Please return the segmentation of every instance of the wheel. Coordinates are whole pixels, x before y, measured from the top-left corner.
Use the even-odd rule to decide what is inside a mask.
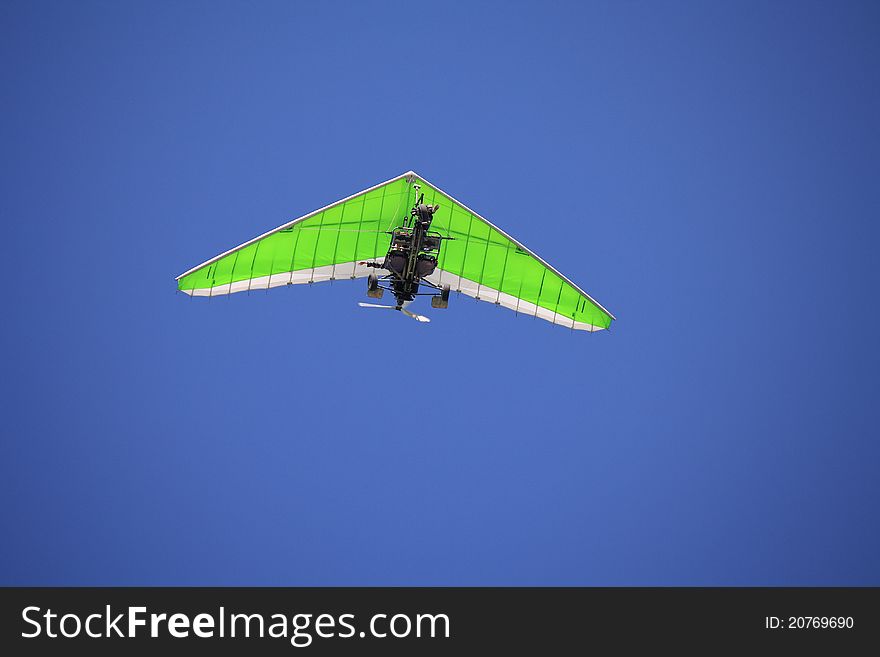
[[[374,274],[370,274],[368,277],[368,282],[367,297],[379,299],[383,297],[384,289],[379,287],[378,282],[378,277]]]
[[[432,307],[440,309],[448,308],[448,301],[450,289],[450,285],[444,285],[441,291],[440,295],[432,296],[431,303]]]

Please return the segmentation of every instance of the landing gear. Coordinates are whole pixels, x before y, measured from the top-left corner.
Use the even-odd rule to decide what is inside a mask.
[[[368,275],[367,297],[379,299],[382,298],[384,292],[383,288],[379,287],[378,281],[378,277],[373,274]]]
[[[443,286],[440,295],[433,296],[431,299],[431,304],[433,308],[443,309],[448,308],[448,303],[450,290],[450,286],[448,284]]]

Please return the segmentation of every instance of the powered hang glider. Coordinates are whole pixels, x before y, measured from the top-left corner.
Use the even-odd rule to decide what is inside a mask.
[[[294,220],[215,257],[177,277],[178,289],[190,296],[209,297],[289,285],[344,279],[367,278],[367,296],[379,300],[387,290],[395,297],[395,305],[360,303],[362,307],[397,310],[423,323],[431,320],[407,309],[417,296],[430,296],[432,308],[447,308],[451,290],[565,327],[590,332],[609,328],[615,317],[579,287],[517,241],[455,199],[411,171]]]

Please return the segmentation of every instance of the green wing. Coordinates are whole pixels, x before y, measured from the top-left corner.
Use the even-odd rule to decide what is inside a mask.
[[[438,285],[450,285],[451,290],[574,329],[592,331],[609,328],[614,317],[589,295],[517,241],[455,199],[411,171],[297,219],[210,260],[178,277],[178,289],[193,296],[214,296],[239,291],[346,278],[366,277],[373,270],[356,263],[383,259],[390,239],[384,232],[404,222],[415,199],[413,184],[419,184],[426,203],[440,205],[430,229],[455,239],[443,242],[437,269],[427,280]]]
[[[201,264],[178,277],[178,290],[193,296],[216,296],[241,291],[331,280],[366,277],[372,270],[356,263],[362,261],[385,257],[390,239],[384,232],[403,222],[412,204],[411,189],[403,175],[294,220]]]
[[[585,292],[521,244],[482,217],[434,186],[420,178],[426,204],[440,204],[440,209],[435,213],[431,229],[456,239],[443,242],[437,270],[427,280],[440,285],[449,284],[452,290],[529,315],[538,317],[569,328],[591,331],[609,328],[614,317]]]

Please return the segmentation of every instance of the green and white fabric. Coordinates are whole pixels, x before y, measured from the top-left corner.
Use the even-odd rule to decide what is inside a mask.
[[[383,261],[391,238],[386,232],[404,223],[417,196],[412,184],[419,184],[427,204],[440,204],[430,229],[454,240],[444,240],[434,274],[426,280],[439,285],[450,284],[451,290],[577,330],[595,331],[609,328],[614,317],[589,295],[517,241],[432,184],[411,171],[287,223],[203,263],[178,277],[178,289],[188,295],[210,297],[245,291],[296,284],[365,277],[376,270],[357,264],[363,261]]]

